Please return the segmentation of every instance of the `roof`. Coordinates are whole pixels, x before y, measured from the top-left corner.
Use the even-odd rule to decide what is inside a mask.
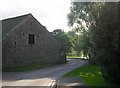
[[[13,28],[20,23],[26,18],[29,17],[27,16],[32,14],[27,14],[25,15],[15,17],[2,20],[2,36],[3,36],[12,30],[12,28]]]

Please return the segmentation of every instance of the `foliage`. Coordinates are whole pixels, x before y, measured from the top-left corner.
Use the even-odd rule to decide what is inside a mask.
[[[79,34],[78,39],[75,45],[75,49],[77,52],[79,56],[79,53],[82,53],[86,58],[88,54],[89,40],[89,35],[87,33],[83,32],[84,33],[80,33],[80,36]]]
[[[83,56],[81,55],[87,56],[88,52],[89,41],[87,40],[89,40],[89,36],[85,31],[84,29],[82,32],[79,32],[75,30],[70,30],[72,31],[68,31],[67,34],[69,39],[71,43],[72,44],[71,49],[72,52],[70,53],[74,53],[75,50],[77,56]]]
[[[118,30],[117,27],[118,23],[117,25],[117,3],[105,3],[103,7],[100,9],[99,13],[99,17],[96,21],[96,29],[93,30],[91,38],[92,43],[92,47],[90,47],[94,50],[92,51],[95,51],[97,63],[101,66],[101,69],[103,73],[103,76],[109,81],[114,83],[118,83],[120,79],[118,78],[120,77],[119,72],[119,66],[118,59],[119,61],[118,54],[118,46],[117,41],[118,43],[117,35],[118,37],[117,30]]]
[[[88,49],[90,44],[89,39],[90,39],[89,36],[89,31],[87,27],[88,25],[89,27],[90,21],[89,23],[90,19],[89,14],[87,13],[88,11],[89,10],[85,8],[88,8],[85,6],[89,5],[89,2],[85,3],[72,3],[71,10],[72,11],[68,14],[69,26],[74,28],[72,29],[75,30],[78,35],[78,36],[77,40],[75,44],[75,48],[74,48],[76,52],[77,50],[77,54],[78,56],[81,52],[84,56],[88,56]],[[85,12],[86,10],[87,12]],[[81,9],[82,8],[84,9]]]
[[[70,26],[74,27],[75,24],[77,24],[77,30],[83,31],[84,29],[87,35],[88,33],[89,39],[86,41],[89,42],[90,43],[88,47],[89,51],[90,58],[92,62],[96,63],[101,67],[101,71],[102,71],[104,77],[109,81],[115,83],[119,83],[120,79],[119,68],[119,48],[118,43],[119,35],[118,37],[119,30],[118,23],[120,23],[118,19],[118,16],[120,8],[118,8],[118,3],[116,2],[101,2],[97,3],[93,2],[86,2],[82,3],[72,3],[71,9],[71,13],[68,15],[69,23]],[[86,46],[87,46],[86,43],[83,44]],[[84,26],[83,22],[84,23],[85,21],[85,26]],[[78,45],[82,43],[80,42],[79,42]],[[83,38],[83,40],[86,40],[86,39]],[[120,3],[119,1],[119,5],[120,7]]]
[[[68,31],[67,34],[69,38],[72,45],[71,50],[70,54],[71,52],[71,56],[73,54],[78,56],[80,55],[75,53],[79,53],[79,50],[76,50],[76,46],[78,39],[78,35],[79,37],[78,33],[77,35],[75,30],[70,30],[72,31]]]
[[[64,75],[67,76],[76,76],[81,77],[79,78],[85,82],[85,84],[87,84],[89,86],[109,86],[109,85],[102,76],[102,74],[99,67],[95,65],[93,65],[87,64],[87,65],[80,67]]]
[[[56,39],[57,40],[61,43],[63,47],[66,51],[67,53],[70,52],[71,52],[71,50],[72,44],[68,36],[65,32],[60,29],[57,29],[53,31],[52,34]]]
[[[77,36],[76,31],[72,30],[70,31],[68,31],[67,34],[69,38],[71,43],[72,43],[72,48],[74,51],[75,45],[78,39],[78,34]]]
[[[2,69],[3,72],[17,72],[30,71],[32,70],[44,68],[57,65],[59,64],[32,64],[30,65],[21,66],[13,67],[7,67]]]

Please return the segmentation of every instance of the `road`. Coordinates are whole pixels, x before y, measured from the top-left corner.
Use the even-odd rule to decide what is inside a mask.
[[[68,63],[66,64],[59,65],[47,68],[30,71],[22,72],[4,72],[2,75],[3,79],[2,77],[2,85],[5,86],[50,86],[52,81],[56,80],[61,77],[66,73],[72,71],[72,70],[85,64],[86,62],[85,60],[73,59],[68,59]]]

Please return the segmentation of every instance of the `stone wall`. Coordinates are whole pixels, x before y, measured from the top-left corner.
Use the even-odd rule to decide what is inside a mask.
[[[66,59],[61,57],[65,57],[65,53],[62,50],[61,52],[61,44],[56,41],[53,37],[45,28],[45,27],[40,24],[33,16],[29,16],[28,18],[23,21],[18,25],[12,29],[12,31],[8,33],[8,34],[4,36],[3,41],[3,60],[3,67],[7,67],[20,66],[37,63],[40,64],[57,63],[65,63],[66,61]],[[35,43],[33,44],[29,44],[28,41],[29,34],[34,34],[35,38]],[[64,53],[62,56],[61,55],[61,53]]]

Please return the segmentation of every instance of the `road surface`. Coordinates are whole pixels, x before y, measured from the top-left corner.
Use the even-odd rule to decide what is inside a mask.
[[[66,73],[72,71],[72,70],[85,64],[86,63],[88,63],[84,60],[74,59],[68,59],[68,63],[66,64],[59,65],[47,68],[30,71],[22,72],[4,72],[2,76],[3,77],[2,80],[2,86],[50,86],[52,82],[63,76]]]

